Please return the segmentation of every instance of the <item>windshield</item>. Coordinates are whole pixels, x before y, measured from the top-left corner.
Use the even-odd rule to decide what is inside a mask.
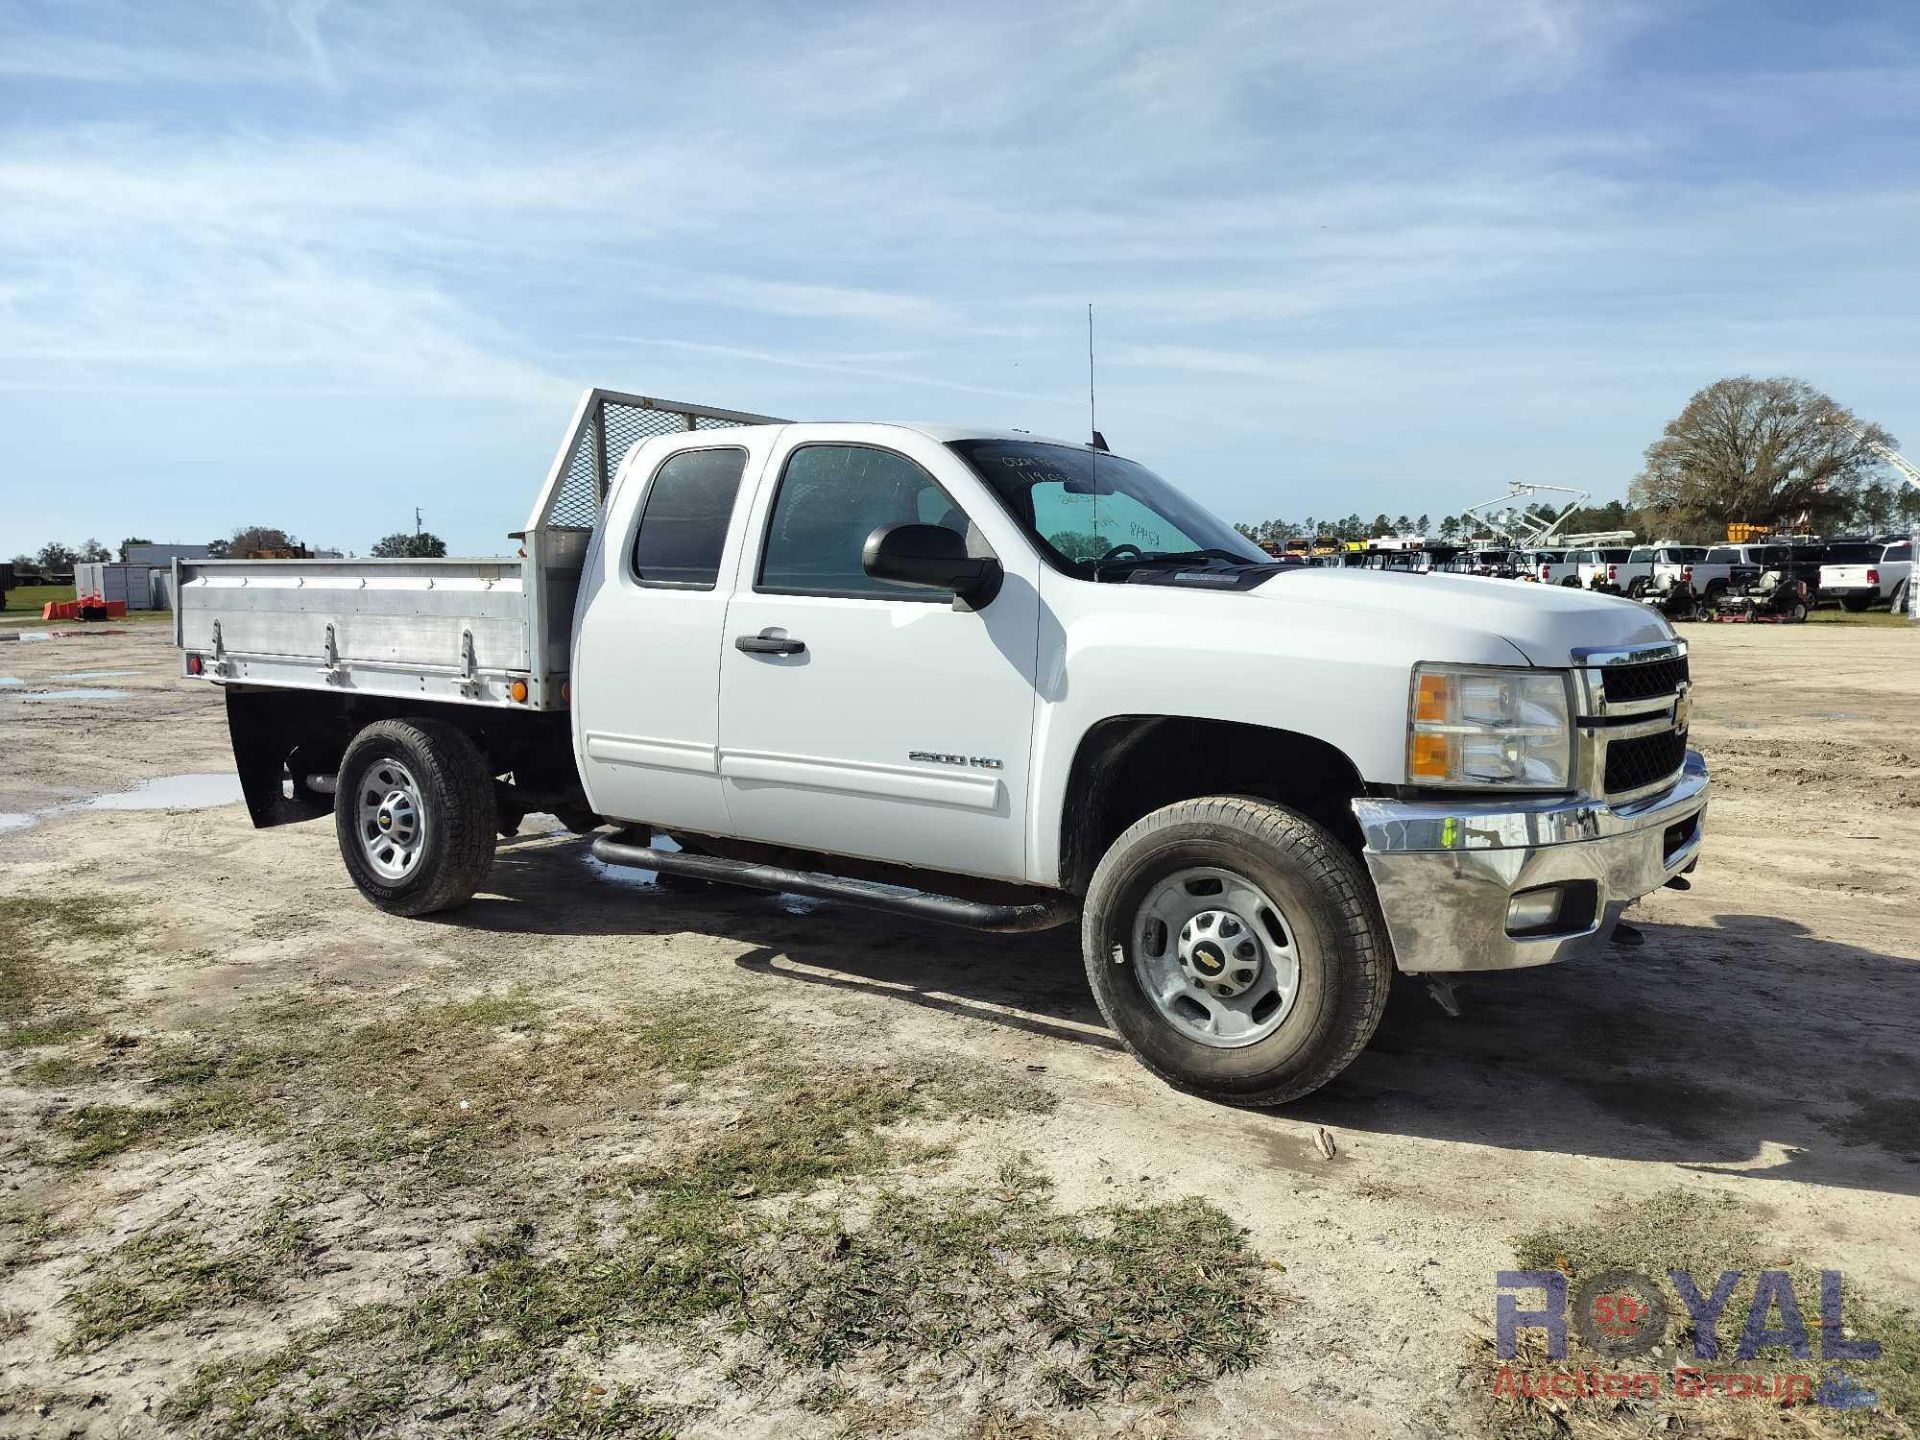
[[[1270,564],[1272,557],[1159,477],[1134,461],[1080,447],[1022,440],[980,439],[949,442],[951,447],[992,489],[1057,569],[1087,580],[1110,572],[1096,561],[1127,562],[1143,557],[1172,556],[1222,564]]]

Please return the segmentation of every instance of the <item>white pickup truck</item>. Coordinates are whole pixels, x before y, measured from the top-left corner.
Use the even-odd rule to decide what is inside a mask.
[[[1101,1011],[1137,1058],[1173,1084],[1232,1103],[1279,1104],[1325,1084],[1359,1053],[1379,1020],[1392,974],[1500,970],[1596,954],[1633,898],[1680,879],[1699,854],[1709,778],[1688,737],[1687,651],[1656,612],[1614,598],[1466,577],[1279,565],[1144,466],[1092,446],[1004,432],[866,423],[792,423],[593,390],[585,399],[528,521],[520,557],[482,561],[177,561],[177,633],[185,673],[223,685],[237,765],[256,825],[332,815],[348,873],[372,904],[408,916],[455,907],[485,883],[497,837],[537,810],[587,833],[602,860],[703,880],[807,894],[999,932],[1079,922],[1085,968]]]
[[[1827,547],[1819,573],[1819,597],[1839,601],[1847,611],[1860,612],[1884,603],[1895,613],[1902,611],[1912,570],[1912,541],[1900,539],[1891,541],[1837,542]]]

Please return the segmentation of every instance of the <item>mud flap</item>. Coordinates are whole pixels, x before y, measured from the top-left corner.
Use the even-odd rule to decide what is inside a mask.
[[[340,748],[316,723],[313,698],[292,693],[225,688],[225,697],[230,739],[245,801],[255,828],[265,828],[318,818],[332,813],[332,797],[309,790],[304,781],[306,771],[331,773],[337,766]]]

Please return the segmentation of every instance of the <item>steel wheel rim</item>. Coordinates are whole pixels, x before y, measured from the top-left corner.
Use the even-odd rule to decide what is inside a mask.
[[[1183,869],[1160,879],[1149,889],[1135,912],[1130,938],[1136,979],[1149,1003],[1180,1035],[1211,1048],[1236,1049],[1267,1039],[1286,1021],[1298,997],[1300,970],[1295,938],[1283,912],[1261,888],[1231,870],[1206,866]]]
[[[388,881],[403,880],[416,870],[427,836],[426,816],[418,785],[406,766],[395,760],[383,758],[375,761],[360,777],[356,799],[356,833],[364,858],[377,875]]]

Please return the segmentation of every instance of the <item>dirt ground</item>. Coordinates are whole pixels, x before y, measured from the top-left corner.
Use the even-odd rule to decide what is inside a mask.
[[[1457,1019],[1402,981],[1374,1044],[1334,1086],[1278,1114],[1224,1109],[1165,1089],[1119,1051],[1089,1001],[1072,931],[1000,940],[783,896],[673,889],[595,867],[582,841],[534,817],[472,905],[429,922],[381,916],[352,891],[325,822],[255,833],[237,803],[174,811],[77,807],[151,779],[231,770],[218,692],[181,679],[163,626],[0,643],[0,884],[19,967],[0,1089],[0,1432],[12,1434],[305,1433],[295,1421],[355,1433],[1385,1436],[1482,1433],[1489,1424],[1465,1361],[1522,1232],[1594,1218],[1672,1190],[1730,1195],[1776,1250],[1899,1305],[1920,1297],[1920,637],[1896,626],[1692,626],[1696,743],[1716,774],[1706,851],[1691,892],[1661,891],[1633,911],[1649,940],[1602,960],[1463,982]],[[984,1197],[1052,1226],[1016,1266],[993,1244],[958,1269],[1007,1264],[1026,1293],[1079,1284],[1080,1322],[1025,1318],[982,1329],[991,1297],[946,1271],[951,1341],[923,1333],[881,1304],[900,1275],[766,1308],[708,1300],[655,1323],[603,1288],[542,1311],[495,1279],[536,1263],[543,1297],[595,1228],[627,1223],[659,1254],[690,1241],[659,1218],[673,1193],[737,1209],[741,1251],[845,1254],[893,1194],[922,1219]],[[1103,1307],[1185,1262],[1194,1269],[1126,1339],[1119,1381],[1102,1366]],[[709,1160],[766,1119],[754,1095],[777,1101],[766,1143],[713,1189]],[[467,1337],[393,1371],[434,1315]],[[832,1165],[781,1141],[781,1115],[833,1151]],[[511,1331],[533,1359],[469,1345]],[[1152,1245],[1124,1256],[1108,1242],[1134,1224]],[[298,1352],[298,1363],[245,1372],[248,1360]],[[631,1015],[658,1046],[626,1050]],[[913,1241],[925,1257],[966,1226]],[[500,1013],[447,1009],[502,996]]]

